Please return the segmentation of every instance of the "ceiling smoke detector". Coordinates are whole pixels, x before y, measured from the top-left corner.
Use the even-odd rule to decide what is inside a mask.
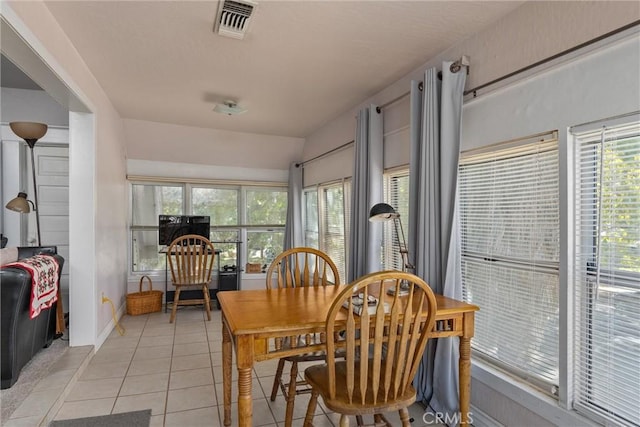
[[[226,100],[223,104],[217,104],[213,109],[213,111],[218,113],[230,115],[236,115],[244,113],[248,110],[238,105],[235,101],[230,100]]]
[[[249,0],[220,0],[218,13],[213,31],[220,35],[237,39],[243,39],[248,29],[254,9],[257,7],[257,3]]]

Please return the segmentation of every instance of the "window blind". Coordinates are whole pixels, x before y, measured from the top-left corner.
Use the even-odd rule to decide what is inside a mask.
[[[409,171],[407,169],[385,174],[384,185],[385,202],[391,205],[399,213],[405,233],[405,238],[409,225],[409,219],[408,215],[409,207]],[[399,251],[400,239],[396,232],[394,221],[384,221],[382,249],[382,264],[385,270],[402,270],[402,258]],[[413,264],[416,260],[410,259]]]
[[[576,160],[575,275],[575,350],[574,407],[606,424],[640,425],[640,407],[638,400],[640,393],[640,122],[575,134]]]
[[[346,276],[345,228],[344,215],[344,205],[343,182],[333,184],[319,187],[322,197],[320,209],[321,221],[320,225],[322,242],[321,249],[330,256],[338,268],[341,280],[345,280]]]
[[[538,138],[495,145],[481,152],[463,153],[459,168],[461,247],[461,259],[463,294],[466,301],[479,305],[481,309],[476,315],[476,331],[472,344],[476,354],[552,394],[558,383],[558,353],[559,177],[557,137],[554,132]]]

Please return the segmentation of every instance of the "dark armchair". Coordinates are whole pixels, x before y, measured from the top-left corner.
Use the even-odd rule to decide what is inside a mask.
[[[10,388],[18,379],[21,370],[40,349],[50,346],[54,338],[56,330],[56,303],[49,308],[44,310],[34,319],[30,319],[30,300],[32,281],[31,274],[26,270],[14,267],[0,267],[1,341],[0,349],[1,355],[1,389]],[[57,254],[57,249],[54,245],[49,247],[18,247],[18,261],[39,254],[49,254],[55,257],[59,266],[58,275],[62,270],[64,259]]]

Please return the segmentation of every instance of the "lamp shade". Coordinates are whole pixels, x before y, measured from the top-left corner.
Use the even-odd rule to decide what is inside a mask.
[[[7,203],[6,208],[10,210],[22,213],[29,213],[30,209],[29,204],[27,200],[27,194],[23,192],[19,192],[17,196],[13,199]]]
[[[400,216],[392,206],[388,204],[384,203],[379,203],[370,208],[369,221],[386,221],[397,218]]]
[[[45,124],[34,122],[10,122],[10,127],[13,132],[18,136],[26,140],[37,140],[41,138],[46,134],[48,128],[49,127]]]

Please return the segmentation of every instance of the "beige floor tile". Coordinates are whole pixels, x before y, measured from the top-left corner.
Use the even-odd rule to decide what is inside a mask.
[[[137,347],[139,341],[139,337],[125,336],[118,336],[116,337],[111,337],[106,340],[100,348],[100,350],[114,349],[133,348]]]
[[[57,420],[106,415],[110,414],[114,405],[116,398],[106,398],[104,399],[99,399],[83,401],[67,402],[64,403],[54,418]]]
[[[210,368],[203,368],[199,369],[172,372],[170,378],[169,389],[174,389],[187,388],[196,386],[209,385],[213,385],[213,375]]]
[[[155,346],[145,347],[141,347],[137,348],[135,354],[134,352],[133,361],[146,360],[162,358],[171,357],[173,352],[173,344],[168,344],[166,345]]]
[[[128,348],[126,349],[100,349],[94,356],[90,362],[96,364],[102,363],[131,362],[135,349],[133,348]]]
[[[108,379],[103,379],[83,381],[78,381],[69,394],[66,399],[67,402],[73,401],[106,398],[117,396],[124,378],[106,378]]]
[[[47,413],[62,393],[62,388],[58,388],[54,389],[51,389],[33,392],[29,394],[13,413],[10,418],[18,418],[34,416],[46,415]]]
[[[181,333],[176,331],[174,342],[174,346],[177,345],[191,343],[207,343],[207,336],[205,332],[195,333]]]
[[[158,336],[144,337],[146,336],[141,337],[138,347],[148,347],[166,345],[173,345],[174,335],[161,335],[163,336]]]
[[[269,376],[274,376],[276,372],[278,364],[278,359],[274,359],[254,364],[254,370],[258,377]],[[289,373],[292,364],[287,362],[284,366],[284,372]],[[219,359],[221,363],[222,358],[221,353]],[[215,352],[211,354],[216,354]],[[218,366],[217,364],[213,366]]]
[[[166,413],[192,409],[203,408],[216,405],[215,390],[213,385],[208,385],[204,386],[201,386],[175,390],[169,390],[168,395]]]
[[[213,406],[212,407],[202,408],[191,410],[168,413],[165,420],[165,427],[182,427],[186,426],[195,427],[220,427],[221,425],[218,414],[217,407]]]
[[[142,334],[143,338],[155,337],[168,336],[174,336],[175,332],[175,327],[172,325],[164,325],[166,326],[150,328],[145,328]]]
[[[162,392],[158,392],[118,397],[115,402],[113,413],[117,413],[148,409],[152,409],[152,415],[162,415],[165,411],[165,405],[167,392],[163,390]]]
[[[80,378],[81,381],[90,380],[112,378],[124,378],[131,362],[116,362],[114,363],[90,363],[82,374]]]
[[[134,360],[131,364],[128,371],[127,376],[145,375],[152,374],[158,374],[169,373],[171,365],[171,357],[164,357],[166,358],[145,360],[142,359],[138,360]]]
[[[177,341],[177,336],[176,339],[176,344],[174,344],[173,357],[180,356],[192,355],[197,354],[209,353],[209,346],[207,341],[201,342],[184,343],[178,344]]]
[[[151,417],[149,427],[164,427],[164,423],[165,415],[163,414],[159,415],[156,415]]]
[[[210,357],[208,353],[202,354],[183,356],[173,358],[171,366],[171,371],[188,370],[190,369],[205,368],[211,367],[211,361]]]
[[[222,366],[222,353],[220,352],[212,352],[211,354],[210,352],[211,358],[212,366]]]
[[[119,396],[150,393],[161,391],[166,391],[169,383],[169,373],[163,373],[161,374],[155,374],[135,376],[127,376],[125,379],[120,391]]]

